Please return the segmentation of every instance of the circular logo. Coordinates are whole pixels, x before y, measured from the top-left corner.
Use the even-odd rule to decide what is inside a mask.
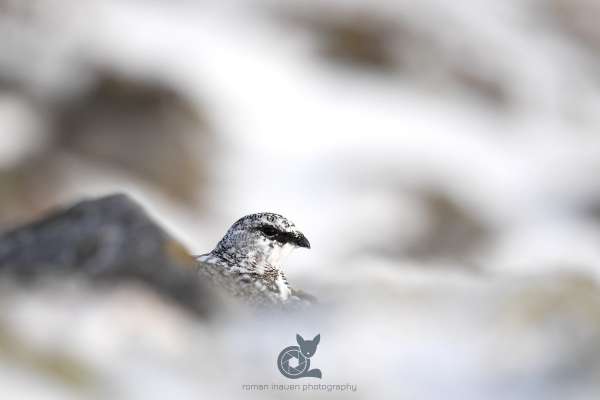
[[[322,379],[322,373],[320,369],[310,369],[310,359],[315,353],[320,340],[320,334],[318,334],[311,340],[304,339],[300,334],[296,335],[297,346],[290,346],[283,349],[279,354],[277,361],[278,368],[282,375],[288,378],[293,379],[309,377]]]
[[[296,378],[302,376],[308,369],[310,365],[310,361],[302,354],[298,346],[291,346],[282,350],[278,358],[278,368],[283,375],[290,378]]]

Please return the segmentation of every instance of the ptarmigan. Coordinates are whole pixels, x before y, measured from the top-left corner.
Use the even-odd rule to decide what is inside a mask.
[[[315,302],[314,298],[290,287],[282,270],[282,261],[295,247],[310,248],[310,244],[304,234],[297,230],[294,224],[281,215],[272,213],[257,213],[243,217],[233,224],[222,239],[210,253],[198,256],[200,274],[211,281],[230,295],[241,300],[245,303],[256,306],[293,306]]]

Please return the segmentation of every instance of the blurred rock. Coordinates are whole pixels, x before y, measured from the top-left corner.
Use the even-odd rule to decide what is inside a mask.
[[[526,330],[534,331],[543,326],[547,327],[545,331],[538,331],[539,336],[546,336],[553,341],[555,354],[548,354],[546,348],[540,356],[545,355],[553,359],[555,363],[565,364],[569,368],[585,370],[588,362],[600,372],[600,288],[594,279],[584,274],[563,271],[558,273],[541,276],[513,283],[511,288],[504,288],[504,299],[499,301],[494,313],[497,317],[495,322],[499,338],[509,338],[511,334],[520,334]],[[535,347],[522,343],[522,351],[533,351]],[[568,354],[560,355],[561,350]]]
[[[153,363],[150,359],[159,360],[159,364],[164,366],[185,354],[194,360],[194,348],[206,341],[201,332],[210,322],[184,310],[147,285],[126,279],[109,285],[100,285],[85,277],[72,274],[65,276],[47,274],[31,284],[23,285],[13,279],[0,278],[0,370],[4,396],[12,397],[13,391],[21,393],[20,398],[35,399],[134,398],[128,391],[135,387],[128,382],[135,374],[134,370],[143,363],[146,374]]]
[[[501,66],[488,60],[488,45],[480,38],[472,41],[467,32],[462,32],[462,21],[457,21],[449,14],[444,22],[445,30],[430,24],[438,17],[435,2],[421,6],[402,7],[400,11],[383,7],[368,7],[364,5],[329,2],[305,7],[283,7],[278,14],[287,24],[304,30],[310,34],[319,55],[339,65],[361,68],[390,77],[397,77],[416,82],[436,93],[447,90],[465,91],[486,101],[493,106],[504,108],[512,103],[516,95],[505,78]],[[449,36],[447,30],[457,30]]]
[[[210,161],[213,150],[208,120],[195,105],[173,87],[157,81],[128,77],[114,73],[99,72],[87,90],[67,100],[54,117],[56,123],[53,129],[56,147],[77,154],[85,159],[134,174],[174,197],[196,207],[201,199],[199,194],[209,178]]]
[[[187,308],[205,316],[211,311],[214,301],[212,294],[195,273],[195,261],[180,243],[175,240],[160,227],[133,201],[124,195],[114,195],[82,202],[68,209],[56,212],[40,220],[0,235],[0,271],[28,280],[51,274],[81,274],[101,283],[128,280],[140,281],[167,297]]]
[[[70,3],[60,4],[61,12],[55,13],[58,6],[45,0],[23,2],[0,0],[0,34],[5,48],[0,57],[0,89],[25,101],[35,117],[40,120],[41,134],[46,137],[45,148],[31,164],[21,163],[17,166],[25,171],[37,170],[35,179],[43,179],[46,174],[60,178],[50,186],[58,191],[78,179],[73,173],[78,165],[108,177],[116,176],[167,196],[177,204],[202,210],[207,198],[203,190],[212,177],[211,165],[215,152],[214,131],[203,105],[196,101],[188,85],[169,73],[158,72],[161,61],[137,63],[121,59],[112,47],[102,50],[95,48],[77,23],[78,18],[89,18],[89,10]],[[51,193],[41,196],[34,192],[21,194],[27,198],[35,197],[52,205],[58,198]],[[0,207],[0,224],[12,215]],[[56,170],[36,169],[40,160],[42,165],[54,165]],[[27,209],[25,201],[20,212],[33,214],[36,209]],[[28,188],[29,176],[20,173]]]
[[[600,372],[600,289],[597,282],[591,276],[563,271],[553,274],[549,273],[517,279],[503,279],[492,287],[482,300],[482,304],[485,309],[480,328],[485,339],[485,347],[482,352],[483,359],[488,363],[489,373],[498,383],[526,381],[539,387],[537,396],[543,399],[542,390],[556,395],[560,398],[588,398],[593,393],[598,393]]]
[[[59,168],[52,158],[32,156],[22,161],[13,166],[0,169],[0,230],[6,230],[19,222],[41,214],[48,210],[49,205],[56,196],[55,190],[60,185],[61,179]]]
[[[600,4],[594,0],[553,0],[545,4],[558,19],[563,29],[596,51],[600,49],[600,28],[597,22],[600,17]]]
[[[0,327],[0,357],[5,363],[15,365],[29,369],[31,375],[54,380],[65,386],[78,391],[86,391],[95,385],[97,377],[90,366],[74,357],[55,351],[44,349],[38,349],[25,341],[9,330],[11,329],[3,324]]]
[[[175,202],[195,209],[202,209],[207,198],[203,190],[211,179],[211,166],[215,151],[215,145],[207,119],[190,100],[173,87],[153,80],[128,78],[115,73],[97,73],[87,87],[58,98],[28,97],[25,87],[11,89],[18,92],[15,96],[26,98],[32,114],[39,119],[41,138],[31,153],[13,165],[6,165],[0,168],[0,192],[9,194],[0,200],[0,226],[6,226],[15,220],[37,216],[40,211],[57,202],[64,189],[70,183],[77,187],[77,165],[99,173],[118,173],[121,179],[147,184],[161,194],[165,194]]]
[[[287,17],[293,23],[306,28],[318,36],[318,51],[324,57],[336,62],[372,69],[379,72],[392,72],[398,68],[397,61],[392,47],[398,26],[388,20],[369,13],[346,14],[342,13],[330,14],[326,13],[308,14],[290,12]]]
[[[462,263],[471,264],[476,255],[482,252],[484,246],[490,242],[491,228],[481,220],[465,206],[445,192],[436,190],[424,190],[419,196],[426,211],[425,231],[417,240],[405,248],[405,254],[413,258],[421,260],[450,260]]]
[[[395,202],[400,210],[408,209],[410,216],[402,212],[390,213],[389,218],[397,228],[380,233],[365,241],[364,250],[375,256],[382,255],[387,258],[397,260],[411,260],[422,266],[440,266],[478,271],[485,267],[485,263],[480,259],[495,245],[494,226],[485,220],[454,194],[441,188],[423,186],[419,188],[405,188],[399,193],[392,192],[387,194]]]

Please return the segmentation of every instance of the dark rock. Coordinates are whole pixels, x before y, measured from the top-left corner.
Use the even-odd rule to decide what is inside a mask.
[[[0,271],[29,280],[49,274],[81,274],[97,282],[110,282],[128,280],[141,281],[172,300],[202,315],[207,315],[214,303],[212,293],[196,275],[194,259],[179,242],[175,240],[151,219],[138,204],[125,195],[118,194],[94,200],[84,201],[70,208],[56,212],[40,220],[0,235]]]

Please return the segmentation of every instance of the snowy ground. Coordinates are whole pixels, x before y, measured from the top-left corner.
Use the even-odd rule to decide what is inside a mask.
[[[277,211],[293,220],[312,242],[312,250],[294,253],[288,263],[289,282],[333,304],[313,317],[287,321],[230,322],[208,328],[186,320],[175,328],[148,318],[148,329],[132,326],[125,336],[143,337],[157,325],[168,330],[165,346],[137,344],[129,355],[122,333],[112,332],[114,357],[98,367],[117,388],[130,387],[133,393],[116,392],[123,398],[150,398],[174,389],[182,399],[225,393],[232,398],[253,395],[237,390],[240,384],[282,381],[270,364],[273,354],[293,340],[296,330],[323,336],[319,362],[330,383],[356,383],[362,388],[353,396],[365,398],[593,398],[599,371],[598,338],[600,239],[598,168],[600,164],[598,60],[590,45],[571,32],[557,13],[570,5],[564,1],[311,1],[286,2],[234,1],[209,2],[111,1],[32,1],[51,34],[29,68],[36,91],[49,92],[68,83],[76,85],[68,61],[76,57],[142,74],[166,78],[208,110],[218,133],[219,150],[207,210],[191,214],[139,182],[104,171],[74,171],[71,185],[61,196],[64,201],[117,189],[131,192],[197,254],[211,249],[235,218],[256,211]],[[328,19],[367,12],[399,26],[384,42],[393,66],[391,73],[334,62],[318,54],[327,34],[284,18],[289,11]],[[0,103],[0,132],[4,141],[33,130],[30,114],[7,101]],[[425,201],[432,192],[464,213],[443,226],[435,222],[447,212]],[[68,324],[78,326],[81,318],[99,324],[113,319],[111,305],[89,305],[101,315],[69,317]],[[3,22],[0,28],[20,39],[4,45],[17,47],[40,36]],[[7,67],[27,56],[27,50],[0,55],[0,65]],[[477,227],[455,242],[452,234],[471,224]],[[78,339],[84,349],[94,346],[84,331]],[[32,387],[31,398],[41,398],[49,392]],[[2,379],[17,391],[24,386],[18,380]],[[410,250],[434,248],[435,258]],[[195,348],[198,341],[217,342],[215,346]],[[97,364],[102,354],[83,354]],[[440,241],[450,247],[436,254]],[[46,326],[60,326],[63,322],[48,321]]]

